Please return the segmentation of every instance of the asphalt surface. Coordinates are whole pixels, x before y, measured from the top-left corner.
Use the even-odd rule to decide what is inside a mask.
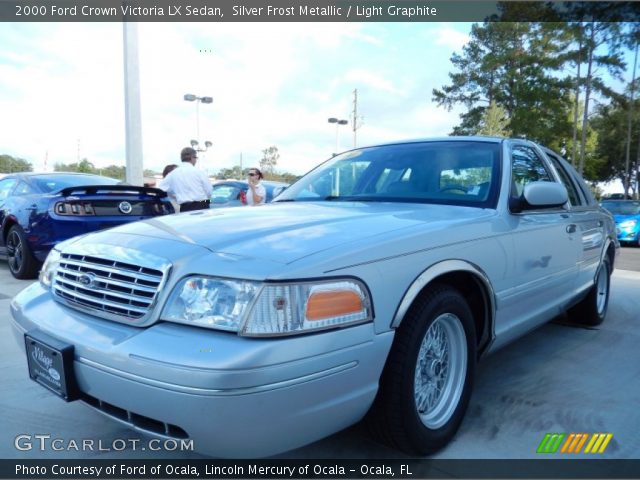
[[[600,458],[621,459],[640,459],[640,355],[637,350],[640,343],[640,248],[622,248],[612,278],[612,288],[608,316],[600,327],[589,329],[567,325],[561,317],[545,325],[482,361],[478,368],[471,404],[460,430],[450,445],[430,458],[443,459],[501,459],[540,458],[536,451],[546,433],[609,432],[614,436]],[[204,458],[198,454],[159,444],[149,445],[149,438],[109,420],[80,402],[65,403],[29,379],[25,360],[11,332],[9,306],[10,298],[30,283],[12,279],[4,262],[0,262],[0,377],[3,383],[0,404],[0,458],[11,459],[115,458],[122,460],[134,458],[181,459]],[[402,459],[408,457],[374,441],[360,424],[318,442],[278,456],[293,459]],[[92,440],[92,449],[72,448]]]

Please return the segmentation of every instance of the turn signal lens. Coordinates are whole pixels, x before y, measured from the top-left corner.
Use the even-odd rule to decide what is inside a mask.
[[[334,291],[318,291],[311,294],[307,302],[306,315],[307,320],[312,321],[322,320],[327,318],[352,314],[357,313],[363,310],[363,305],[360,296],[355,292],[351,290],[338,290]]]
[[[243,326],[239,332],[243,336],[262,337],[292,335],[300,334],[350,326],[372,321],[372,306],[368,291],[362,282],[351,278],[345,279],[317,280],[295,283],[265,284],[251,309]]]

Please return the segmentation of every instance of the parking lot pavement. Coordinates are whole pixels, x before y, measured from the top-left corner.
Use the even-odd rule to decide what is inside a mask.
[[[638,286],[640,282],[640,272],[620,269],[640,258],[640,249],[623,249],[612,279],[612,290],[608,316],[601,327],[588,329],[569,326],[560,318],[534,331],[509,346],[485,359],[479,365],[470,406],[459,432],[451,444],[431,458],[504,459],[537,458],[536,450],[546,433],[613,433],[613,438],[600,458],[640,459],[640,380],[640,366],[638,351],[640,343]],[[0,377],[2,381],[0,404],[0,458],[14,459],[71,458],[139,458],[178,459],[201,458],[196,452],[163,449],[162,443],[149,446],[147,437],[105,418],[79,402],[66,403],[28,379],[25,360],[11,332],[9,306],[10,298],[29,283],[11,278],[5,263],[0,262]],[[402,454],[377,443],[370,438],[362,425],[357,425],[326,439],[279,456],[279,458],[376,459],[407,458]],[[92,449],[72,448],[73,444],[82,445],[85,440],[93,441]],[[18,440],[21,449],[16,447],[16,438],[26,434],[30,440]],[[49,435],[49,439],[39,440],[36,435]],[[54,450],[51,442],[59,438]]]

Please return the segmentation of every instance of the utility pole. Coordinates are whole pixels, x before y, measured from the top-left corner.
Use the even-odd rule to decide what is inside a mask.
[[[126,168],[125,172],[127,184],[135,185],[143,185],[143,159],[140,96],[137,23],[124,19],[123,24],[124,75],[125,111]]]
[[[627,198],[631,182],[630,159],[631,134],[632,128],[632,117],[634,98],[634,91],[636,68],[638,57],[639,42],[636,42],[635,54],[632,74],[632,78],[630,86],[630,94],[628,111],[627,134],[625,165],[625,174],[624,187],[625,199]]]
[[[358,98],[358,92],[355,88],[353,92],[354,96],[353,104],[352,119],[353,141],[353,147],[355,148],[357,145],[357,131],[362,125],[358,118],[357,108]]]

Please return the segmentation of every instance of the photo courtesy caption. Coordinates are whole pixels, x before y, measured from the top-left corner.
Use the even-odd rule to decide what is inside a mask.
[[[195,465],[174,465],[170,464],[148,465],[136,465],[116,464],[105,466],[58,465],[54,463],[49,470],[46,466],[30,466],[17,464],[15,468],[15,475],[22,475],[63,476],[76,475],[93,476],[97,477],[119,475],[188,475],[192,477],[200,477],[202,472],[206,476],[221,476],[228,475],[241,476],[245,475],[254,476],[276,475],[280,477],[288,477],[314,475],[349,476],[357,472],[363,475],[394,477],[396,472],[390,465],[372,465],[362,464],[358,470],[338,465],[329,465],[309,464],[297,466],[249,464],[245,466],[239,465],[227,465],[221,466],[210,464],[204,466],[204,473]],[[399,473],[403,476],[412,476],[408,465],[399,464]]]

